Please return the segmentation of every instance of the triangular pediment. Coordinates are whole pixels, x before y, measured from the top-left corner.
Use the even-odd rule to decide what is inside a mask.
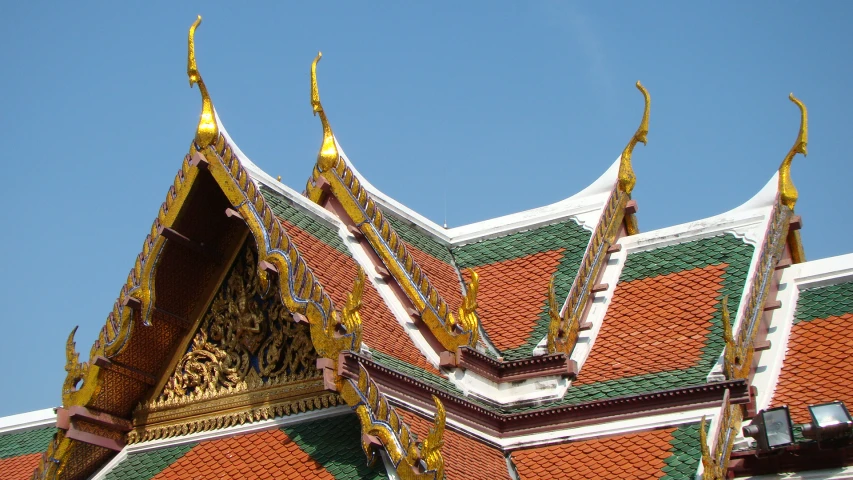
[[[159,383],[162,387],[154,398],[139,405],[134,412],[134,430],[128,435],[131,442],[166,437],[227,426],[341,404],[337,395],[324,389],[322,374],[316,367],[317,354],[312,343],[308,323],[294,321],[293,315],[283,304],[274,282],[267,282],[266,288],[258,273],[257,253],[251,240],[247,239],[237,254],[180,355],[176,354],[171,366]]]

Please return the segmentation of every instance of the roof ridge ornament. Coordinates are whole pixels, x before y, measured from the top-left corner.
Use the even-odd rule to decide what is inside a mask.
[[[311,64],[311,103],[313,110],[315,116],[319,114],[323,130],[323,142],[318,157],[318,165],[321,170],[327,170],[333,167],[339,156],[333,132],[327,118],[321,103],[319,93],[316,72],[317,63],[322,59],[322,52],[319,52]]]
[[[637,143],[642,142],[645,146],[647,143],[647,136],[649,129],[650,99],[649,93],[640,81],[636,81],[636,87],[644,96],[645,103],[643,116],[639,127],[623,151],[620,158],[620,165],[618,175],[618,182],[619,188],[627,194],[631,193],[636,183],[636,178],[631,164],[632,152]]]
[[[473,269],[469,267],[468,271],[471,281],[466,284],[461,306],[459,308],[459,325],[462,331],[470,331],[472,336],[469,343],[473,346],[477,344],[479,337],[478,319],[476,315],[476,310],[478,305],[476,299],[479,288],[479,274]],[[451,322],[454,320],[451,314],[448,317]]]
[[[790,92],[789,99],[799,107],[801,114],[801,121],[797,139],[782,162],[779,168],[779,190],[782,204],[793,210],[798,199],[798,193],[791,179],[790,172],[790,167],[794,156],[799,153],[807,157],[808,131],[808,118],[806,106]]]
[[[195,83],[198,85],[202,98],[202,110],[197,129],[195,140],[197,148],[202,149],[213,144],[218,135],[218,128],[216,123],[213,105],[203,80],[197,67],[195,56],[194,37],[196,28],[201,24],[202,18],[200,14],[189,29],[188,40],[188,63],[187,72],[191,89]]]

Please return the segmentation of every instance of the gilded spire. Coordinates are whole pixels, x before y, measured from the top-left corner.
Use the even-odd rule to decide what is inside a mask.
[[[319,114],[323,129],[323,141],[321,149],[318,155],[318,165],[321,170],[327,170],[333,167],[338,158],[338,153],[333,133],[320,101],[319,93],[316,74],[316,68],[318,63],[322,57],[322,52],[319,51],[311,66],[311,102],[313,110],[315,116]]]
[[[196,20],[191,26],[189,30],[188,41],[188,65],[187,72],[191,89],[195,83],[198,85],[202,98],[202,111],[196,134],[195,141],[199,148],[204,148],[214,143],[218,134],[218,128],[215,119],[213,105],[203,80],[198,70],[195,57],[194,38],[195,30],[201,23],[202,17],[199,15]]]
[[[796,141],[779,167],[779,189],[782,203],[793,210],[798,198],[798,193],[791,179],[790,172],[790,167],[794,156],[799,153],[807,157],[808,131],[808,123],[807,110],[804,104],[791,93],[788,98],[799,107],[801,114],[801,121],[798,136]]]
[[[623,151],[621,156],[618,177],[619,188],[630,195],[635,185],[636,179],[631,163],[632,152],[637,143],[641,142],[646,146],[649,125],[650,99],[648,92],[638,80],[636,86],[644,96],[645,102],[644,111],[640,126]]]

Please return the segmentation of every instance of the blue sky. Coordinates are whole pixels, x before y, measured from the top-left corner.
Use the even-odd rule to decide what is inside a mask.
[[[583,189],[613,162],[638,126],[643,100],[632,84],[640,78],[653,96],[649,144],[634,151],[640,228],[649,230],[714,215],[743,203],[766,183],[796,138],[799,111],[786,98],[792,91],[808,105],[810,116],[809,156],[793,162],[807,258],[813,259],[850,252],[853,218],[846,193],[851,183],[850,134],[853,129],[852,2],[584,2],[439,2],[281,2],[246,6],[236,2],[59,3],[7,2],[0,17],[0,125],[4,155],[6,208],[1,210],[0,277],[0,362],[9,374],[0,416],[59,405],[67,334],[78,324],[78,349],[85,358],[123,283],[193,136],[200,108],[199,92],[189,88],[186,73],[186,35],[197,13],[205,18],[196,35],[198,66],[231,137],[255,163],[301,192],[317,155],[322,133],[309,104],[309,65],[318,49],[325,54],[318,71],[322,99],[339,141],[362,174],[384,192],[439,223],[455,226],[554,202]]]

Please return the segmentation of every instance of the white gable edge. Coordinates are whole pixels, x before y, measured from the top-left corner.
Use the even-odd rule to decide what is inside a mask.
[[[56,415],[55,408],[49,408],[2,417],[0,417],[0,434],[9,433],[15,433],[55,424],[56,420]]]

